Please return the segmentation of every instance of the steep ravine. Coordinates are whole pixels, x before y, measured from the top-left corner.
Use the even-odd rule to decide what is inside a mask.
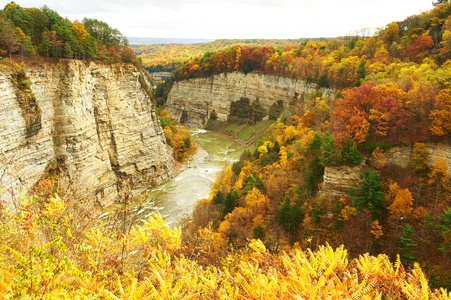
[[[171,148],[167,145],[152,102],[142,87],[140,81],[141,74],[134,66],[127,64],[106,64],[88,63],[74,60],[56,64],[47,64],[41,67],[33,67],[25,70],[26,77],[30,84],[30,91],[35,98],[35,106],[39,111],[39,122],[30,122],[26,117],[23,103],[17,90],[17,83],[14,79],[14,71],[0,71],[0,198],[10,203],[23,191],[28,191],[49,169],[57,169],[63,172],[78,196],[95,198],[103,205],[108,205],[116,198],[118,191],[117,184],[120,178],[135,178],[135,189],[143,190],[150,181],[161,183],[175,176],[176,170]],[[29,128],[35,123],[39,123],[39,127]]]
[[[304,112],[314,106],[305,95],[317,90],[316,85],[300,80],[269,75],[235,72],[226,74],[221,74],[206,78],[197,78],[175,82],[169,93],[165,109],[172,115],[174,119],[196,127],[204,127],[214,110],[219,121],[226,121],[234,117],[249,122],[255,116],[263,113],[263,117],[270,118],[274,111],[280,109],[277,113],[290,113],[293,103],[299,104]],[[338,167],[330,166],[325,169],[324,181],[321,187],[321,192],[325,193],[343,195],[348,191],[351,186],[356,186],[362,173],[367,168],[371,167],[371,159],[359,167]],[[411,167],[411,160],[413,145],[406,145],[393,148],[385,153],[387,165],[393,165],[404,168]],[[451,171],[451,147],[446,143],[425,143],[429,153],[429,165],[443,157]],[[333,97],[335,91],[330,89],[322,89],[323,94]]]

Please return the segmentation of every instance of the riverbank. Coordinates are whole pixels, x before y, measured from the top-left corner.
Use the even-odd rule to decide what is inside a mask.
[[[264,120],[253,124],[243,123],[245,124],[230,123],[214,120],[209,120],[205,128],[208,130],[221,134],[223,134],[228,137],[234,139],[241,144],[244,148],[248,149],[256,145],[259,139],[264,138],[270,126],[274,124],[276,120]]]
[[[187,169],[194,168],[206,163],[210,158],[211,160],[211,154],[207,151],[200,145],[196,143],[196,148],[197,146],[196,152],[191,156],[184,162],[180,163],[177,167],[178,167],[178,172],[179,174]]]

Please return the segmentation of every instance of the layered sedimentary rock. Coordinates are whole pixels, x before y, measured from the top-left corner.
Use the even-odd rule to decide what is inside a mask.
[[[216,75],[208,78],[198,78],[180,81],[174,84],[168,96],[165,108],[175,120],[184,122],[189,125],[200,127],[204,126],[209,118],[214,109],[219,121],[225,121],[230,117],[233,104],[240,102],[243,98],[248,100],[250,105],[258,103],[258,107],[262,108],[266,117],[270,115],[274,110],[280,109],[280,112],[288,112],[291,103],[301,103],[304,110],[310,107],[312,103],[308,103],[305,96],[309,93],[317,90],[316,85],[306,83],[305,81],[275,76],[258,74],[252,73],[246,74],[238,72],[223,74]],[[332,90],[324,89],[323,92],[330,95],[334,94]]]
[[[347,193],[352,186],[356,187],[357,186],[363,172],[366,168],[365,164],[361,164],[361,165],[353,167],[343,166],[329,166],[325,167],[323,178],[323,181],[320,186],[320,192],[331,195],[347,195]]]
[[[150,99],[141,85],[143,81],[142,75],[134,66],[126,64],[100,64],[77,61],[68,61],[63,63],[46,65],[25,70],[26,77],[18,79],[14,72],[0,70],[0,198],[11,203],[20,192],[29,190],[49,169],[56,169],[64,175],[75,189],[77,196],[95,198],[104,205],[110,204],[117,197],[119,179],[132,178],[138,183],[134,187],[144,188],[150,181],[162,182],[174,176],[176,171],[171,149],[166,143],[162,130]],[[26,79],[30,83],[27,91],[26,84],[19,86]]]
[[[329,166],[325,168],[323,179],[323,182],[320,187],[322,193],[336,195],[347,195],[347,193],[351,187],[357,187],[361,178],[363,172],[367,169],[374,166],[372,159],[363,161],[361,165],[355,167],[341,166]],[[413,145],[407,145],[394,147],[385,152],[383,162],[384,165],[391,165],[397,168],[414,168],[412,158],[414,149]],[[446,162],[448,169],[448,173],[451,173],[451,147],[445,143],[424,143],[428,151],[428,165],[430,166],[442,158]]]

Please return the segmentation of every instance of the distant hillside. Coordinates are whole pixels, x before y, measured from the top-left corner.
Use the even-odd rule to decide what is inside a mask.
[[[214,41],[213,39],[190,38],[166,38],[144,37],[128,37],[129,43],[131,44],[135,44],[139,45],[142,44],[171,44],[176,43],[181,44],[185,44],[202,43]]]
[[[298,45],[308,40],[304,39],[295,39],[291,40],[275,39],[268,40],[262,39],[221,39],[209,42],[203,43],[186,44],[180,39],[179,43],[166,44],[162,43],[158,44],[153,44],[149,43],[146,45],[130,45],[135,52],[135,54],[141,58],[145,68],[150,72],[173,71],[183,63],[192,58],[204,55],[205,53],[218,51],[234,45],[246,45],[272,47],[281,47]],[[132,44],[136,44],[132,37],[129,42]],[[325,40],[321,38],[317,39],[309,39],[311,40]],[[167,39],[167,41],[175,39]]]

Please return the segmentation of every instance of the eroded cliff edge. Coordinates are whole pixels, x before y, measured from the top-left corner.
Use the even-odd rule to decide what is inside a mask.
[[[0,197],[9,202],[22,191],[28,191],[49,169],[58,169],[70,181],[78,196],[96,198],[103,205],[109,205],[117,196],[120,179],[131,177],[137,181],[136,189],[143,189],[152,181],[160,183],[175,176],[176,168],[171,149],[167,144],[150,98],[140,84],[141,73],[133,66],[128,64],[99,64],[73,60],[57,64],[50,64],[26,69],[25,74],[29,81],[33,96],[24,105],[23,94],[18,88],[14,72],[0,71],[0,179],[1,184]]]
[[[301,80],[269,75],[250,73],[232,72],[234,73],[225,73],[206,78],[195,78],[176,82],[169,93],[165,108],[175,120],[197,127],[204,127],[214,109],[219,121],[226,121],[234,112],[234,106],[236,115],[242,114],[244,118],[248,117],[243,109],[243,105],[237,105],[243,98],[249,101],[248,105],[256,105],[263,113],[263,117],[269,117],[273,113],[277,118],[282,112],[287,113],[293,103],[301,103],[305,112],[312,104],[306,101],[306,95],[317,90],[316,84],[311,84]],[[323,89],[323,94],[334,95],[334,91],[329,89]]]

